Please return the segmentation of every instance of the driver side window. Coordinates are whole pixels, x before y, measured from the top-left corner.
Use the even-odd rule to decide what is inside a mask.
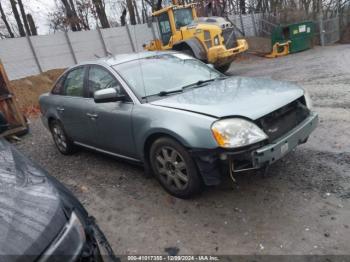
[[[97,66],[91,66],[89,71],[88,84],[88,97],[92,98],[94,96],[94,92],[100,90],[108,88],[112,88],[116,89],[117,93],[120,94],[122,93],[122,88],[118,81],[115,78],[115,77],[106,70],[101,67]]]

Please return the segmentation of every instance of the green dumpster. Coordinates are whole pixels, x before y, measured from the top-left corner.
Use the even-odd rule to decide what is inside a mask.
[[[272,47],[276,42],[283,43],[289,40],[291,41],[289,51],[293,53],[301,51],[312,48],[313,44],[314,28],[314,23],[310,21],[306,21],[306,22],[290,24],[286,25],[280,25],[274,28],[271,37]]]

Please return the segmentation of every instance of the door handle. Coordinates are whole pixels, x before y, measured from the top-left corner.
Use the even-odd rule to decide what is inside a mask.
[[[62,112],[64,111],[64,108],[62,107],[57,107],[57,109],[56,107],[57,111]]]
[[[98,114],[86,113],[86,114],[89,118],[94,119],[98,118]]]

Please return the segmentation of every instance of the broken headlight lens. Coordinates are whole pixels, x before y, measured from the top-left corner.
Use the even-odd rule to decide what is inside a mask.
[[[256,143],[264,140],[269,137],[257,126],[253,123],[249,121],[242,119],[237,118],[235,119],[227,119],[216,121],[211,127],[213,135],[216,141],[220,147],[227,148],[236,148]]]

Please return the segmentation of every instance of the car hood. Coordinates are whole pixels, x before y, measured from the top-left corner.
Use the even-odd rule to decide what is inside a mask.
[[[24,259],[23,254],[28,255],[25,260],[34,259],[41,254],[62,229],[67,220],[62,208],[61,200],[57,191],[43,171],[20,153],[12,146],[4,140],[0,138],[0,256],[8,255],[6,261],[16,261]]]
[[[223,80],[217,80],[205,86],[189,90],[182,93],[167,97],[163,99],[150,102],[154,105],[179,109],[208,115],[219,118],[230,116],[240,116],[255,120],[295,100],[303,95],[304,91],[300,88],[292,83],[277,81],[269,79],[240,77],[231,77]]]

